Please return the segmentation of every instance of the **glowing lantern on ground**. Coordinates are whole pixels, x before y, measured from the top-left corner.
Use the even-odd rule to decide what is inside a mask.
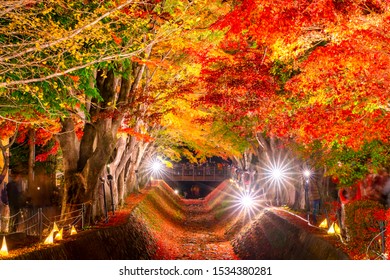
[[[74,235],[78,233],[77,232],[74,226],[72,226],[71,230],[70,235]]]
[[[328,228],[328,224],[327,219],[325,219],[320,223],[319,227],[322,228]]]
[[[54,222],[53,229],[54,232],[59,232],[59,229],[56,223],[57,222]]]
[[[62,240],[63,238],[63,228],[60,229],[62,230],[59,230],[55,237],[55,240]]]
[[[53,244],[54,242],[54,237],[53,239],[54,234],[54,230],[52,230],[46,239],[45,238],[44,244]]]
[[[328,231],[328,234],[340,234],[340,230],[339,226],[335,223],[332,223],[332,224]]]
[[[339,226],[338,227],[337,223],[335,223],[334,227],[336,234],[340,234],[341,232]]]
[[[3,256],[8,256],[8,250],[6,242],[5,236],[3,236],[3,240],[1,249],[0,250],[0,255]]]

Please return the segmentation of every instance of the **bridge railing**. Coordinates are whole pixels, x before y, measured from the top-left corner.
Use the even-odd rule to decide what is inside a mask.
[[[185,165],[178,165],[173,168],[168,170],[167,176],[170,180],[181,181],[222,181],[228,178],[230,178],[231,174],[231,167],[227,165],[213,165],[207,166]]]

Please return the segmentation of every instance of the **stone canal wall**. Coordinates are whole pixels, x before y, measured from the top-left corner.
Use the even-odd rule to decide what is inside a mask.
[[[156,258],[159,249],[155,238],[151,230],[159,226],[158,220],[163,218],[176,225],[183,225],[183,214],[178,199],[171,189],[164,186],[151,190],[145,199],[135,207],[127,221],[119,226],[105,227],[81,231],[76,235],[54,245],[36,245],[39,247],[10,258],[12,259],[39,260],[147,260]],[[336,246],[337,237],[328,236],[322,231],[316,228],[310,227],[306,223],[291,215],[276,209],[270,209],[263,212],[249,225],[238,226],[231,234],[226,232],[238,257],[242,259],[265,260],[328,260],[349,259],[348,255]],[[226,198],[225,196],[211,196],[205,199],[211,212],[222,211],[220,206]],[[214,191],[223,194],[229,188],[226,182]],[[228,213],[222,212],[221,217],[222,221],[226,221]],[[229,225],[224,223],[225,228]]]
[[[53,246],[44,246],[39,249],[17,256],[12,259],[37,260],[118,260],[122,259],[137,260],[151,259],[157,249],[156,243],[145,225],[132,215],[127,223],[120,226],[90,230],[84,232],[80,232],[71,240],[57,244]]]
[[[342,260],[349,259],[348,255],[340,249],[335,246],[335,236],[327,236],[322,230],[298,223],[297,218],[295,218],[294,224],[291,219],[277,214],[272,211],[265,211],[257,220],[252,223],[250,227],[242,231],[232,241],[235,252],[240,258],[245,259],[282,260]]]

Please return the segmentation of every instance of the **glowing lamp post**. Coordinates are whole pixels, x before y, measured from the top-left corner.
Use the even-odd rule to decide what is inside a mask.
[[[278,183],[277,185],[279,185],[282,180],[283,176],[283,173],[281,169],[279,168],[274,168],[271,173],[272,177],[273,177],[274,181]],[[279,206],[279,189],[277,186],[276,191],[276,205]]]
[[[162,167],[162,166],[161,162],[160,162],[156,160],[156,161],[153,162],[152,166],[152,170],[153,174],[157,174],[161,171]]]
[[[309,191],[309,181],[311,174],[310,170],[305,170],[303,173],[304,179],[305,179],[304,183],[305,199],[305,206],[307,213],[307,219],[310,223],[310,208]]]
[[[115,206],[113,196],[112,187],[112,183],[113,177],[111,173],[110,166],[111,165],[107,164],[107,174],[108,172],[107,178],[109,182],[110,192],[111,200],[112,212],[114,216],[115,213]]]
[[[163,170],[163,165],[161,161],[157,158],[156,158],[152,160],[149,165],[149,171],[151,175],[150,182],[152,186],[153,184],[153,180],[156,179],[160,179],[160,174],[162,174]]]
[[[105,187],[105,180],[102,176],[100,179],[102,187],[103,197],[104,209],[105,219],[105,223],[109,222],[108,221],[108,213],[106,200]]]

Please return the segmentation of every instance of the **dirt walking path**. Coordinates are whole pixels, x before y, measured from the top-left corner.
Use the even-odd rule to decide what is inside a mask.
[[[217,222],[213,212],[206,208],[206,204],[201,200],[186,200],[184,206],[184,211],[187,215],[180,234],[177,239],[178,253],[176,259],[209,260],[227,260],[238,259],[234,252],[230,241],[225,237],[223,232],[216,227]]]

